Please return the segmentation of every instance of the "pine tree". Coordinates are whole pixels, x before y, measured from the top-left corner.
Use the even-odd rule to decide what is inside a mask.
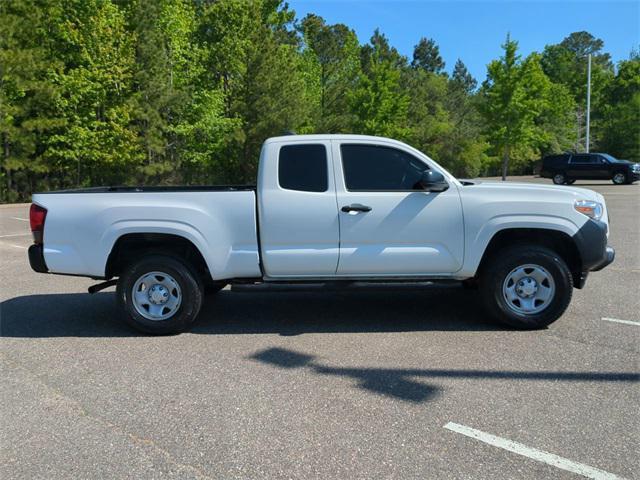
[[[411,64],[413,68],[426,70],[425,71],[438,74],[443,72],[445,67],[445,63],[440,55],[438,46],[433,39],[429,39],[422,37],[419,42],[414,48],[413,59]]]
[[[477,86],[477,82],[474,77],[470,74],[462,60],[458,59],[456,62],[452,75],[451,80],[452,84],[468,94],[475,90]]]

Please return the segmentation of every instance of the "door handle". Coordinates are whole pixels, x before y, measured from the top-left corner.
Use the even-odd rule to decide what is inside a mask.
[[[352,204],[350,205],[346,205],[341,208],[341,211],[346,213],[353,212],[368,212],[372,210],[371,207],[365,205],[359,204]]]

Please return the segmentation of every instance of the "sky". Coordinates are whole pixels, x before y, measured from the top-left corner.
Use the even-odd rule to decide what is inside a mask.
[[[479,82],[486,78],[486,65],[501,55],[501,47],[508,33],[519,42],[520,53],[524,56],[534,51],[542,51],[545,45],[558,43],[572,32],[585,30],[604,41],[604,50],[610,53],[614,62],[629,58],[631,50],[640,46],[640,0],[627,1],[585,0],[562,1],[544,0],[534,1],[434,0],[287,0],[299,20],[309,13],[319,14],[329,23],[343,23],[354,29],[361,43],[366,43],[377,26],[389,39],[391,44],[411,60],[414,45],[424,36],[435,39],[439,46],[441,55],[446,63],[446,71],[451,71],[459,57]]]

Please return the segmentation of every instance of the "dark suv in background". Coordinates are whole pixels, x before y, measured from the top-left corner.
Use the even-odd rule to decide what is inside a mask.
[[[543,159],[540,176],[544,178],[551,178],[555,184],[572,184],[577,180],[595,180],[611,180],[618,185],[631,183],[640,179],[640,164],[624,160],[619,160],[608,154],[602,153],[583,153],[575,154],[568,153],[548,156]]]

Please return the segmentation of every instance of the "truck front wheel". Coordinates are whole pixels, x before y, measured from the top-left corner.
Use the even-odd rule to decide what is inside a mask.
[[[563,259],[553,251],[546,248],[532,245],[523,245],[510,248],[491,258],[481,274],[480,291],[487,310],[492,317],[506,324],[519,329],[537,329],[544,328],[552,323],[562,315],[568,306],[572,297],[573,283],[571,273]]]
[[[201,307],[203,298],[203,287],[198,277],[188,265],[173,257],[162,255],[148,255],[133,264],[120,276],[117,286],[118,301],[125,314],[125,320],[133,327],[146,333],[162,335],[182,332],[189,328],[194,321]]]

